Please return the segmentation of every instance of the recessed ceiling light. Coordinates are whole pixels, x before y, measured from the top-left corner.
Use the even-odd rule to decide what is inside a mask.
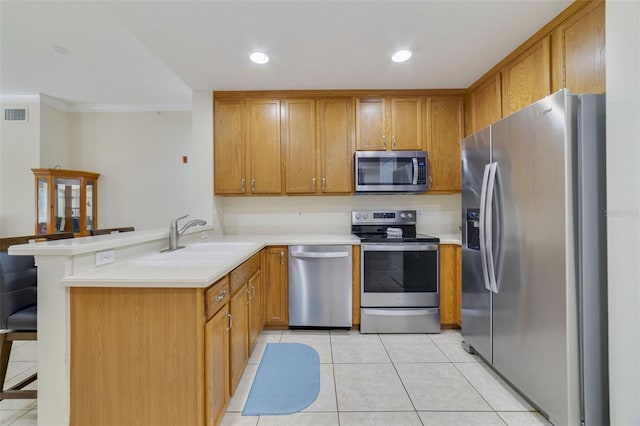
[[[251,61],[257,64],[265,64],[269,62],[269,57],[265,53],[259,52],[255,52],[250,55],[250,57]]]
[[[393,54],[391,58],[393,62],[402,62],[406,61],[411,58],[412,54],[413,53],[409,50],[399,50]]]

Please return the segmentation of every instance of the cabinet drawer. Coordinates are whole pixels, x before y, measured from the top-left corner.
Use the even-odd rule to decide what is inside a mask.
[[[222,306],[228,302],[230,293],[229,284],[229,277],[227,276],[219,280],[211,286],[205,291],[205,313],[207,319],[211,318]]]
[[[260,253],[258,253],[252,257],[241,265],[232,271],[229,275],[230,279],[230,283],[231,293],[233,294],[251,278],[260,268],[260,264],[261,260]]]

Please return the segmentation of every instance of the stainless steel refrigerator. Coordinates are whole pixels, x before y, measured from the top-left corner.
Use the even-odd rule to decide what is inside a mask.
[[[605,425],[609,423],[608,397],[605,188],[605,124],[604,95],[573,95],[564,89],[497,122],[462,141],[462,203],[463,247],[462,332],[465,348],[478,354],[556,425]]]

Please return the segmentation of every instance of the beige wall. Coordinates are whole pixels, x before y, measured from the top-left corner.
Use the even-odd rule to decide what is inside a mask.
[[[6,107],[14,108],[21,107],[28,107],[28,122],[6,122],[0,119],[0,236],[11,236],[33,234],[35,225],[34,178],[30,168],[38,168],[40,164],[40,104],[36,102],[26,103],[0,103],[0,110]]]
[[[607,181],[608,261],[609,332],[611,425],[640,425],[640,250],[638,244],[640,240],[640,15],[640,2],[606,1],[607,75]]]
[[[69,114],[65,112],[41,102],[40,107],[40,168],[52,168],[59,166],[64,169],[70,168],[69,163]]]
[[[192,129],[191,112],[86,112],[69,114],[70,156],[70,167],[100,173],[98,197],[99,203],[99,228],[133,226],[137,229],[167,227],[171,219],[189,213],[192,195],[193,164],[196,159],[189,155],[192,147]],[[188,163],[184,165],[181,158],[188,155]]]
[[[360,209],[416,209],[418,213],[418,231],[424,233],[446,233],[457,232],[460,224],[461,198],[459,194],[453,195],[371,195],[335,196],[241,197],[218,197],[217,206],[222,215],[224,231],[229,234],[259,233],[263,234],[294,233],[323,233],[350,234],[351,210]]]

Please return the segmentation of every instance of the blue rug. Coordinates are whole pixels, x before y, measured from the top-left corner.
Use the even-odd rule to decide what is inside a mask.
[[[273,415],[281,415],[295,413],[309,406],[318,397],[320,385],[319,356],[316,350],[306,344],[292,343],[268,343],[260,363],[242,414],[244,416]]]

